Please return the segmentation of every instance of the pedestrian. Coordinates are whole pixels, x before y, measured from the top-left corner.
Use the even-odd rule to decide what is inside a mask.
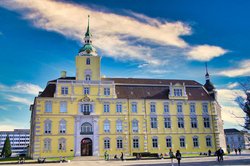
[[[219,160],[222,161],[223,161],[223,157],[224,153],[223,149],[220,147],[219,152]]]
[[[122,153],[121,151],[121,156],[120,158],[123,162],[124,160],[123,151]]]
[[[216,152],[217,157],[217,161],[220,162],[220,155],[219,148]]]
[[[235,147],[235,153],[237,156],[237,149]]]
[[[178,166],[180,166],[181,154],[179,150],[177,150],[176,153],[176,155],[175,155],[178,162]]]
[[[211,150],[209,148],[208,152],[208,156],[211,156]]]
[[[240,156],[241,154],[241,148],[239,146],[238,150]]]
[[[108,154],[107,151],[105,151],[104,156],[104,157],[107,162],[108,158]]]
[[[172,149],[170,149],[169,152],[169,156],[171,160],[171,165],[173,166],[174,164],[173,165],[174,153],[173,154]]]
[[[227,151],[229,155],[230,153],[230,145],[227,145]]]

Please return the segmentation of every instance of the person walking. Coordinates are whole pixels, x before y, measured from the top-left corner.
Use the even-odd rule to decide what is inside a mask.
[[[171,160],[171,165],[173,166],[174,164],[173,165],[174,153],[173,154],[172,149],[170,149],[169,152],[169,156]]]
[[[224,152],[222,148],[220,146],[219,153],[219,160],[221,161],[225,160],[223,158]]]
[[[120,158],[123,162],[124,160],[124,156],[122,151],[121,153],[121,157]]]
[[[237,148],[235,148],[235,153],[237,156]]]
[[[240,156],[241,154],[241,148],[239,146],[238,150]]]
[[[178,166],[180,166],[181,154],[179,150],[177,150],[176,153],[176,155],[175,155],[178,162]]]

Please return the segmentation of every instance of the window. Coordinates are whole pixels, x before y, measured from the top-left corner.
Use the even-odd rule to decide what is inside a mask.
[[[164,113],[169,113],[169,104],[165,103],[164,106]]]
[[[184,128],[184,118],[182,117],[178,117],[178,128]]]
[[[65,101],[61,101],[60,104],[60,112],[63,113],[67,112],[67,102]]]
[[[59,123],[59,133],[63,134],[66,133],[66,122],[63,118]]]
[[[52,102],[50,101],[46,101],[45,104],[45,112],[52,112]]]
[[[45,125],[44,128],[44,133],[46,134],[50,134],[51,132],[51,126],[52,122],[50,120],[46,120],[44,124]]]
[[[105,138],[104,141],[104,149],[110,149],[110,139],[109,138]]]
[[[172,141],[171,137],[167,137],[166,140],[166,147],[168,148],[172,147]]]
[[[133,132],[138,132],[138,127],[139,129],[138,125],[138,121],[137,120],[133,120],[132,123],[132,128]]]
[[[122,121],[121,120],[117,120],[116,123],[116,131],[118,132],[122,132]]]
[[[133,138],[133,148],[139,148],[139,140],[136,136],[136,138]]]
[[[177,111],[178,113],[182,113],[182,104],[177,104]]]
[[[199,137],[193,137],[193,146],[195,147],[199,147],[198,138]]]
[[[59,138],[58,145],[58,149],[64,151],[66,150],[66,139],[62,138],[60,140]]]
[[[211,141],[211,137],[209,136],[207,136],[206,139],[206,145],[207,147],[211,147],[212,145]]]
[[[45,140],[44,138],[44,151],[50,151],[51,149],[51,139],[46,138]]]
[[[81,112],[85,115],[89,115],[92,111],[92,105],[90,104],[82,104],[81,107]]]
[[[197,118],[195,117],[191,117],[191,127],[193,128],[197,128]]]
[[[121,113],[122,111],[122,104],[121,103],[117,103],[116,106],[116,111],[117,113]]]
[[[90,58],[87,58],[86,61],[86,65],[90,65]]]
[[[120,137],[118,138],[117,139],[117,149],[122,149],[123,147],[123,141],[121,137]]]
[[[109,96],[110,94],[110,88],[104,88],[104,94],[105,96]]]
[[[110,122],[109,121],[105,121],[104,124],[104,132],[110,132]]]
[[[195,113],[196,112],[195,105],[196,104],[192,103],[190,105],[190,113]]]
[[[186,138],[182,137],[180,139],[180,147],[185,147],[185,139]]]
[[[174,96],[182,96],[182,89],[174,89]]]
[[[133,120],[132,123],[132,131],[134,132],[138,132],[138,121],[137,120]]]
[[[132,103],[132,112],[135,113],[137,112],[137,103]]]
[[[68,93],[68,87],[61,87],[61,94],[63,95],[67,95]]]
[[[92,126],[90,123],[86,122],[82,124],[81,127],[81,134],[92,134],[93,133]]]
[[[151,128],[157,128],[157,118],[155,117],[151,117]]]
[[[84,93],[85,95],[89,95],[90,93],[90,88],[88,87],[84,87]]]
[[[154,104],[150,104],[150,109],[151,113],[155,113],[156,111],[156,105]]]
[[[152,147],[154,148],[158,148],[158,138],[152,138]]]
[[[110,112],[110,107],[109,103],[104,103],[104,113],[106,113]]]
[[[204,122],[204,127],[206,128],[210,128],[210,121],[209,117],[205,117],[203,118]]]
[[[91,75],[87,74],[85,77],[86,82],[87,81],[90,81],[91,79]]]
[[[208,113],[208,104],[202,104],[202,107],[203,113]]]
[[[171,118],[169,117],[164,117],[164,124],[165,128],[171,128]]]

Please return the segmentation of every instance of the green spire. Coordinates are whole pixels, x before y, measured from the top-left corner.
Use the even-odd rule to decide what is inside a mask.
[[[86,34],[85,32],[85,37],[90,37],[91,35],[89,28],[89,18],[90,16],[88,14],[88,24]]]

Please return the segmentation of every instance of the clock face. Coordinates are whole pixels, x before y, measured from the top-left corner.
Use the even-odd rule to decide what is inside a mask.
[[[89,54],[90,52],[89,48],[88,50],[85,51]]]

